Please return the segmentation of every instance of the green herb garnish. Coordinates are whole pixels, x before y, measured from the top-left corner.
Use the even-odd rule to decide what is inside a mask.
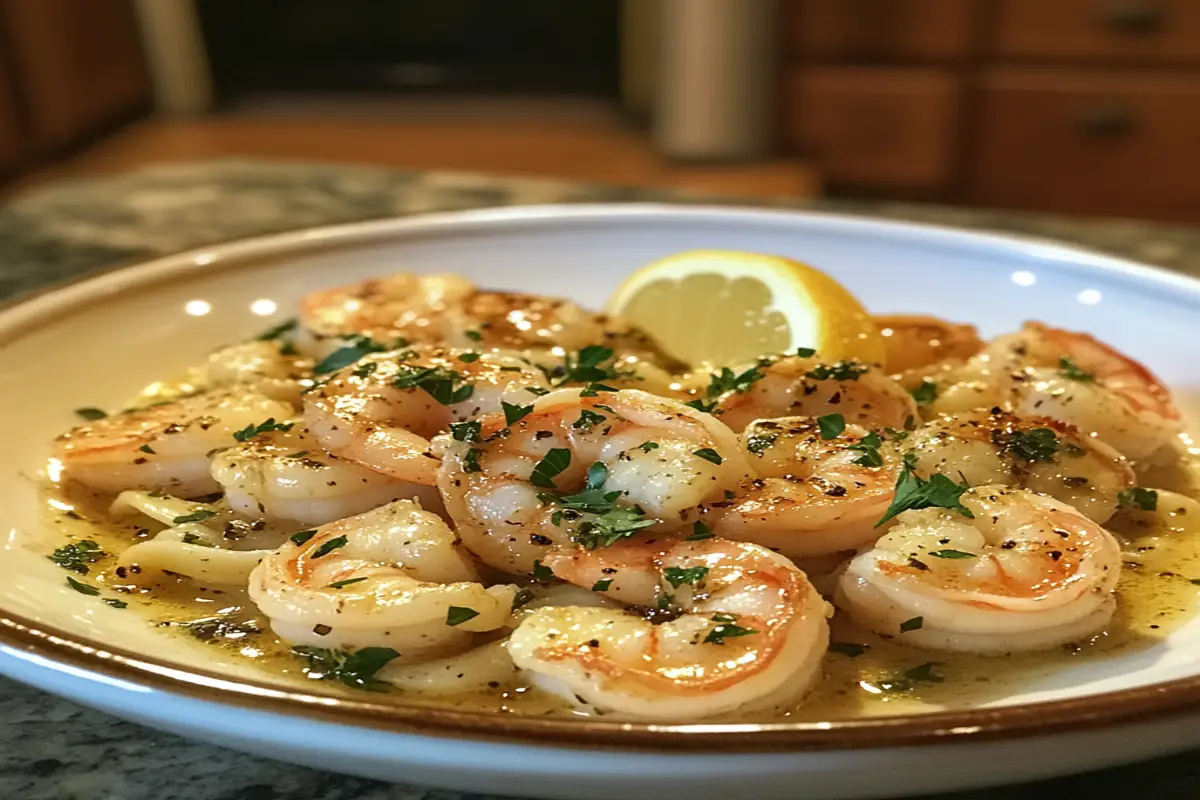
[[[652,441],[647,441],[638,446],[636,449],[638,449],[645,453],[659,448],[659,443]]]
[[[1060,356],[1058,361],[1060,374],[1071,380],[1082,382],[1095,382],[1095,375],[1084,370],[1075,364],[1073,360],[1065,356]]]
[[[995,432],[994,441],[1015,457],[1022,460],[1032,462],[1052,463],[1060,447],[1058,437],[1052,429],[1043,427],[1024,431]]]
[[[263,331],[254,338],[259,341],[269,341],[277,339],[281,337],[285,334],[294,331],[298,326],[298,320],[295,318],[289,318]]]
[[[451,423],[449,427],[452,437],[455,441],[477,443],[480,439],[482,424],[480,421],[474,420],[458,423]]]
[[[533,564],[532,575],[534,581],[545,582],[553,581],[555,577],[553,571],[548,567],[542,564],[540,560],[535,560]]]
[[[354,578],[350,578],[329,583],[326,588],[336,589],[340,589],[350,585],[368,580],[368,577],[358,577]]]
[[[106,555],[94,541],[85,539],[59,547],[48,557],[51,561],[67,570],[83,575],[88,574],[89,570],[87,563],[95,562]]]
[[[921,629],[923,626],[923,616],[917,616],[904,621],[900,625],[899,630],[902,632],[909,632]]]
[[[911,395],[918,406],[928,406],[937,399],[939,392],[937,384],[929,380],[923,380],[920,386],[910,392]]]
[[[473,352],[458,354],[457,359],[463,363],[473,363],[481,357],[481,354]]]
[[[386,351],[388,347],[373,340],[369,335],[354,335],[346,337],[347,343],[328,355],[314,366],[313,371],[317,375],[335,372],[360,360],[369,353]],[[395,343],[395,347],[403,347],[404,343]]]
[[[705,397],[685,404],[704,412],[711,413],[715,408],[720,397],[725,394],[731,392],[741,393],[750,389],[756,382],[765,376],[759,366],[754,366],[739,374],[726,367],[719,372],[710,374],[710,382],[705,391]]]
[[[904,466],[897,480],[893,501],[883,516],[874,526],[879,527],[904,511],[925,508],[944,508],[955,511],[965,517],[973,518],[975,514],[961,504],[960,496],[970,488],[966,485],[956,483],[945,475],[938,473],[925,480],[915,474],[915,456],[909,452],[904,459]]]
[[[406,389],[418,388],[424,391],[440,404],[448,406],[465,401],[472,396],[474,388],[470,383],[464,383],[464,376],[442,366],[430,367],[418,367],[411,365],[400,365],[397,377],[393,379],[392,384],[395,388]]]
[[[592,591],[597,592],[604,592],[608,590],[613,582],[613,579],[604,579],[596,581],[591,588]]]
[[[128,605],[125,601],[113,598],[107,598],[102,601],[108,606],[119,609],[125,609]]]
[[[930,556],[943,559],[966,559],[978,557],[978,554],[968,552],[954,549],[943,549],[929,552]]]
[[[322,543],[310,556],[314,559],[324,557],[335,550],[345,546],[348,542],[347,535],[342,535],[330,539]]]
[[[77,592],[90,596],[99,596],[100,590],[90,585],[81,582],[67,575],[66,580],[69,586]]]
[[[703,521],[698,520],[693,523],[693,531],[686,539],[686,541],[698,541],[713,538],[714,534]]]
[[[834,439],[843,433],[846,427],[846,422],[843,415],[839,413],[835,413],[818,417],[817,422],[820,436],[822,440],[829,440]]]
[[[586,431],[597,425],[607,421],[607,417],[587,409],[583,409],[580,414],[579,418],[571,425],[573,429]]]
[[[394,649],[382,647],[368,647],[349,653],[345,651],[305,646],[292,647],[293,652],[306,658],[308,662],[306,673],[310,678],[320,680],[337,680],[347,686],[368,691],[386,691],[389,685],[375,678],[376,673],[400,654]]]
[[[75,409],[74,413],[83,420],[90,421],[98,420],[108,416],[108,413],[98,408],[90,407],[83,407]]]
[[[1118,493],[1118,500],[1120,508],[1137,509],[1145,511],[1156,511],[1158,500],[1157,491],[1140,487],[1134,487],[1129,489],[1123,490]]]
[[[143,444],[137,449],[141,452],[149,454],[156,454],[156,451],[148,444]]]
[[[749,437],[746,442],[746,447],[749,452],[756,455],[761,455],[768,449],[774,445],[777,440],[777,435],[771,434],[756,434]]]
[[[728,615],[714,615],[713,619],[719,623],[708,632],[702,643],[722,645],[727,638],[741,637],[757,633],[757,630],[739,626],[733,623],[734,618]]]
[[[272,417],[257,425],[251,424],[240,430],[233,433],[233,437],[240,442],[246,442],[260,434],[273,431],[280,431],[285,432],[290,430],[294,427],[294,423],[279,423]]]
[[[512,425],[529,415],[535,407],[531,404],[527,405],[512,404],[502,401],[501,404],[503,411],[506,425]]]
[[[861,452],[863,454],[858,458],[852,463],[869,467],[881,467],[884,462],[879,450],[883,443],[881,438],[876,432],[870,432],[858,442],[847,446],[849,450]]]
[[[702,448],[692,452],[692,454],[719,466],[724,461],[721,455],[711,448]]]
[[[530,479],[534,485],[544,488],[557,488],[553,479],[571,464],[571,455],[570,450],[563,448],[552,448],[546,454],[534,467]]]
[[[675,590],[686,584],[697,584],[708,574],[709,568],[701,566],[687,568],[671,567],[666,567],[663,571],[663,577]]]
[[[472,608],[464,607],[450,606],[447,611],[446,626],[454,627],[466,622],[478,616],[479,612]]]
[[[298,546],[306,543],[314,537],[317,531],[314,529],[300,531],[293,534],[289,537],[290,541]]]
[[[216,512],[209,510],[199,510],[189,514],[180,516],[173,518],[172,523],[174,525],[197,522],[201,522],[216,516]]]
[[[482,467],[479,462],[479,458],[482,451],[473,447],[463,456],[463,470],[467,473],[475,473],[482,472]]]
[[[623,539],[635,536],[638,530],[656,524],[658,520],[645,518],[644,512],[635,508],[615,508],[583,523],[571,538],[576,543],[589,550],[610,546]]]
[[[852,361],[840,361],[830,365],[819,365],[806,372],[804,376],[817,380],[828,380],[847,381],[856,380],[868,371],[867,366],[862,366]]]

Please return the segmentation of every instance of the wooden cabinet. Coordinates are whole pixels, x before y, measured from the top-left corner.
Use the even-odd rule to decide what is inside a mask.
[[[830,67],[799,71],[790,76],[785,133],[790,144],[819,161],[826,180],[843,183],[873,183],[890,186],[921,188],[943,185],[950,177],[957,130],[958,78],[930,69],[887,69],[844,67]]]
[[[1200,223],[1200,52],[1200,0],[791,0],[788,19],[789,50],[783,77],[781,135],[790,150],[811,161],[834,193],[881,193],[1001,207],[1118,215]]]

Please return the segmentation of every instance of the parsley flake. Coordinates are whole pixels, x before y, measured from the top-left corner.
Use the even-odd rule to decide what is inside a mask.
[[[527,405],[512,404],[502,401],[501,404],[503,411],[506,425],[512,425],[529,415],[534,409],[533,404]]]
[[[369,578],[365,577],[357,577],[336,581],[328,584],[326,588],[336,589],[340,589],[350,585],[365,581]]]
[[[795,354],[796,356],[802,358],[809,358],[815,356],[818,351],[814,348],[804,347],[797,347]]]
[[[1061,355],[1058,361],[1060,374],[1070,380],[1082,382],[1095,382],[1095,374],[1082,370],[1071,358]]]
[[[202,509],[189,514],[175,517],[172,521],[172,525],[177,525],[196,522],[201,522],[216,516],[216,512]]]
[[[938,558],[951,560],[977,558],[978,554],[968,552],[954,549],[943,549],[929,552],[930,556]]]
[[[607,417],[584,408],[580,413],[580,417],[572,424],[572,428],[578,430],[586,431],[597,425],[607,421]]]
[[[975,514],[961,504],[959,497],[970,488],[964,484],[959,484],[941,473],[933,474],[927,481],[914,474],[915,460],[909,453],[904,460],[904,466],[896,482],[894,499],[884,515],[874,526],[878,527],[907,510],[926,508],[944,508],[955,511],[965,517],[973,518]]]
[[[257,341],[269,341],[277,339],[281,337],[285,334],[294,331],[298,326],[298,320],[295,318],[290,318],[282,321],[276,325],[265,330],[255,337]]]
[[[1015,458],[1034,463],[1052,463],[1061,446],[1056,434],[1051,428],[1040,427],[1025,431],[997,431],[993,436],[993,440]]]
[[[450,423],[449,428],[453,439],[457,441],[475,443],[479,442],[481,433],[482,425],[480,421],[475,420],[458,423]]]
[[[1145,511],[1153,511],[1157,510],[1158,496],[1157,491],[1140,487],[1135,487],[1128,489],[1118,492],[1118,503],[1121,508],[1138,509]]]
[[[923,380],[920,386],[910,391],[910,393],[917,405],[923,407],[930,405],[937,399],[939,392],[937,384],[929,380]]]
[[[346,535],[342,535],[330,539],[321,544],[310,556],[314,559],[324,557],[335,550],[347,545],[348,539]]]
[[[686,584],[698,584],[709,573],[709,568],[704,566],[699,566],[690,568],[666,567],[663,571],[663,577],[675,590]]]
[[[413,365],[401,364],[397,376],[391,383],[397,389],[413,389],[418,388],[424,391],[440,404],[448,406],[465,401],[472,396],[474,389],[473,385],[464,382],[464,376],[442,366],[428,367],[418,367]]]
[[[749,437],[746,441],[746,449],[751,453],[757,455],[761,455],[776,443],[778,437],[774,434],[756,434]]]
[[[106,555],[94,541],[85,539],[59,547],[48,557],[51,561],[67,570],[83,575],[88,574],[89,570],[87,563],[95,562]]]
[[[149,454],[156,454],[156,451],[148,444],[143,444],[137,449],[141,452]]]
[[[636,448],[646,453],[659,448],[659,443],[652,441],[648,441],[643,443]]]
[[[479,462],[479,458],[482,451],[473,447],[463,456],[463,471],[467,473],[475,473],[482,472],[482,467]]]
[[[355,335],[346,338],[347,343],[331,353],[315,365],[313,369],[314,374],[323,374],[335,372],[360,360],[369,353],[382,352],[388,349],[385,345],[376,342],[368,335]],[[404,343],[399,341],[394,347],[402,347]]]
[[[534,485],[544,488],[557,488],[553,478],[564,471],[571,464],[571,455],[570,450],[563,448],[552,448],[546,454],[534,467],[530,479]]]
[[[870,432],[858,442],[847,446],[849,450],[861,452],[861,456],[854,460],[854,464],[870,467],[882,467],[884,462],[879,450],[883,443],[882,438],[875,432]]]
[[[108,416],[107,412],[95,407],[83,407],[75,409],[74,413],[83,420],[90,421],[95,421],[104,418]]]
[[[591,588],[592,591],[597,592],[604,592],[608,590],[613,582],[613,579],[604,579],[596,581]]]
[[[102,601],[108,606],[119,609],[125,609],[128,605],[125,601],[113,598],[107,598]]]
[[[686,539],[686,541],[698,541],[713,538],[714,534],[703,521],[698,520],[693,523],[693,531]]]
[[[616,368],[613,349],[599,345],[591,345],[581,349],[577,354],[569,353],[565,355],[563,365],[550,371],[549,376],[556,387],[572,383],[590,384],[599,381],[623,377],[626,373]]]
[[[702,643],[722,645],[727,638],[741,637],[758,633],[757,630],[739,626],[733,623],[728,615],[714,615],[713,620],[731,620],[729,621],[721,621],[709,631]]]
[[[703,412],[710,413],[715,409],[721,396],[731,392],[740,393],[748,391],[755,383],[763,378],[765,374],[757,365],[739,374],[726,367],[717,373],[711,373],[709,386],[705,389],[705,398],[692,401],[686,404]]]
[[[315,529],[310,529],[297,532],[288,537],[290,541],[298,546],[306,543],[313,538],[317,532]]]
[[[821,440],[831,440],[836,438],[844,432],[846,427],[846,422],[843,415],[839,413],[835,413],[817,417],[817,423]]]
[[[289,431],[294,427],[294,423],[279,423],[272,417],[259,424],[251,424],[240,430],[233,433],[233,437],[240,442],[246,442],[263,433],[274,431],[279,431],[284,432]]]
[[[692,452],[692,454],[719,466],[724,461],[721,455],[711,448],[702,448]]]
[[[463,363],[473,363],[481,357],[481,354],[473,352],[458,354],[457,359]]]
[[[853,361],[843,360],[830,365],[818,365],[805,373],[806,377],[816,380],[826,380],[849,381],[856,380],[868,371],[868,368]]]
[[[77,592],[90,596],[99,596],[100,590],[90,585],[81,582],[67,575],[66,580],[69,586]]]
[[[644,512],[635,508],[615,508],[583,523],[572,537],[573,541],[589,550],[610,546],[623,539],[634,536],[638,530],[656,524],[658,520],[645,518]]]
[[[555,579],[553,571],[548,567],[542,564],[540,560],[535,560],[533,564],[532,576],[535,581],[542,582],[548,582]]]
[[[479,612],[473,608],[464,607],[450,606],[447,611],[446,626],[454,627],[464,623],[478,616]]]
[[[923,616],[917,616],[904,621],[901,623],[899,628],[900,632],[909,632],[921,629],[923,626]]]
[[[376,679],[375,674],[400,654],[394,649],[382,647],[368,647],[349,653],[345,651],[305,646],[292,647],[293,652],[306,658],[308,662],[306,673],[308,677],[317,680],[336,680],[352,688],[379,692],[388,690],[388,684]]]

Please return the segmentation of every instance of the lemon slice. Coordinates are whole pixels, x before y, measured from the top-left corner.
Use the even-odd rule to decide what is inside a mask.
[[[680,253],[648,264],[627,277],[608,302],[609,313],[622,317],[651,335],[669,355],[694,366],[739,364],[766,354],[786,352],[803,347],[815,349],[826,360],[853,358],[882,363],[885,351],[883,339],[867,310],[843,285],[817,269],[783,257],[734,251],[700,250]]]

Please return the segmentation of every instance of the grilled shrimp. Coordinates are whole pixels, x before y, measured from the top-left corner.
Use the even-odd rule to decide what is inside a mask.
[[[761,359],[757,366],[739,374],[736,387],[720,396],[714,411],[724,423],[736,431],[741,431],[754,420],[796,416],[819,416],[836,413],[842,414],[847,421],[871,428],[903,428],[917,418],[917,408],[910,394],[875,366],[855,361],[825,363],[815,357],[786,356]]]
[[[916,429],[902,444],[915,456],[915,472],[924,479],[935,473],[958,476],[969,485],[1004,484],[1046,494],[1073,507],[1098,523],[1103,523],[1116,511],[1119,493],[1135,485],[1133,469],[1122,455],[1104,442],[1082,434],[1073,426],[1044,417],[1020,417],[997,409],[938,418]]]
[[[757,477],[742,484],[731,500],[714,503],[710,524],[714,533],[722,538],[759,543],[790,558],[810,558],[858,548],[876,538],[875,524],[884,514],[892,500],[900,461],[892,446],[881,437],[852,424],[827,440],[814,417],[786,417],[753,422],[742,434],[742,441]]]
[[[275,342],[255,340],[221,348],[208,356],[202,368],[199,382],[206,387],[227,386],[233,384],[252,385],[263,394],[276,399],[298,405],[303,387],[300,380],[306,377],[312,364],[308,360],[283,353]]]
[[[262,432],[215,455],[211,463],[211,476],[220,484],[231,508],[248,516],[261,515],[271,518],[291,520],[304,525],[317,525],[363,512],[398,498],[418,498],[424,507],[436,511],[442,506],[437,491],[431,487],[399,481],[348,460],[329,455],[300,422],[280,423],[280,429]]]
[[[516,587],[500,585],[487,588],[481,583],[468,555],[460,549],[455,535],[440,518],[410,501],[398,501],[360,515],[339,520],[296,535],[264,559],[249,577],[250,598],[271,621],[272,629],[288,643],[334,648],[389,647],[400,652],[397,663],[418,661],[462,650],[471,645],[474,633],[496,630],[507,623]],[[458,609],[456,620],[450,609]]]
[[[886,346],[885,367],[889,373],[896,375],[948,361],[963,361],[979,352],[984,346],[974,325],[955,323],[932,316],[920,315],[878,315],[874,317]]]
[[[312,433],[331,454],[345,458],[399,480],[430,486],[434,485],[438,461],[429,454],[429,439],[453,422],[500,410],[502,402],[515,404],[527,402],[549,385],[544,374],[521,357],[509,354],[425,348],[368,354],[356,363],[341,370],[304,397],[305,420]]]
[[[1116,607],[1114,593],[1121,566],[1120,546],[1110,533],[1074,509],[1054,499],[1024,490],[991,485],[972,487],[960,497],[963,512],[941,508],[910,510],[899,515],[894,526],[870,549],[854,558],[841,576],[835,602],[861,624],[902,643],[918,647],[990,654],[1043,649],[1087,638],[1106,626]]]
[[[598,607],[553,607],[534,610],[521,621],[506,645],[515,663],[539,687],[600,711],[659,721],[687,721],[779,705],[802,697],[820,672],[820,664],[829,643],[825,603],[800,570],[783,557],[755,544],[712,539],[701,541],[630,542],[590,551],[578,549],[555,550],[545,555],[544,564],[559,577],[581,587],[591,587],[616,600],[646,610],[644,614]]]
[[[444,459],[437,480],[448,512],[467,547],[488,565],[512,573],[533,571],[537,560],[555,543],[617,539],[649,526],[669,530],[683,525],[698,505],[720,498],[751,473],[735,435],[718,420],[680,403],[635,390],[598,393],[566,388],[541,397],[530,405],[482,417],[476,424],[436,438],[433,451]]]
[[[209,493],[219,487],[209,473],[209,452],[235,444],[234,432],[270,419],[285,419],[294,413],[292,406],[267,396],[250,386],[236,385],[109,416],[78,427],[58,437],[53,453],[62,463],[66,476],[97,490],[114,493],[127,489],[162,490],[189,498]]]
[[[1145,459],[1170,444],[1184,428],[1183,418],[1160,381],[1142,365],[1088,335],[1028,322],[1021,331],[998,338],[959,369],[950,371],[941,379],[939,395],[930,408],[939,414],[1000,406],[1021,415],[1040,415],[1071,423],[1086,433],[1098,437],[1132,460]]]

